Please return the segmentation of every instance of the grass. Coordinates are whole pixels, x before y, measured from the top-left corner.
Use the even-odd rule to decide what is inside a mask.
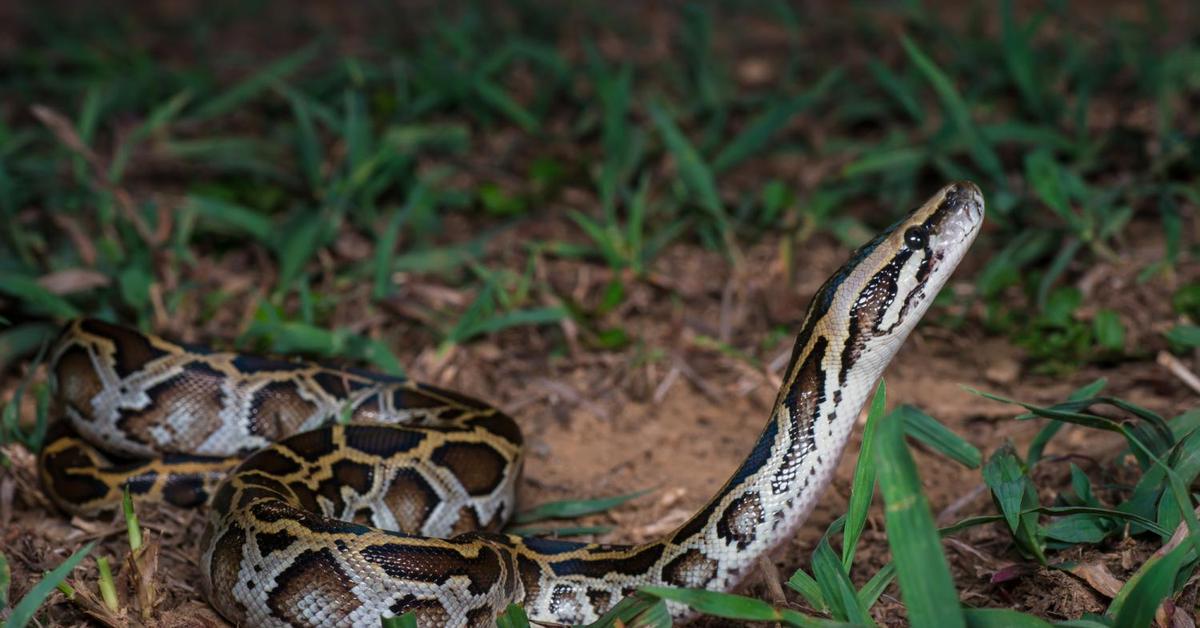
[[[328,329],[341,282],[369,280],[372,311],[389,301],[395,273],[436,272],[480,297],[466,309],[436,315],[461,321],[434,331],[447,346],[511,326],[555,324],[570,314],[552,304],[528,309],[519,298],[496,304],[496,285],[440,239],[448,212],[491,216],[499,229],[533,216],[567,186],[589,190],[597,201],[572,213],[582,239],[530,247],[544,253],[587,257],[643,276],[665,243],[692,237],[725,251],[736,265],[746,241],[781,230],[806,237],[823,228],[854,242],[868,232],[834,209],[872,200],[898,211],[928,192],[930,179],[973,178],[987,188],[996,242],[1025,242],[1019,252],[1000,247],[977,277],[977,297],[986,301],[992,327],[1042,351],[1046,370],[1069,370],[1086,361],[1121,359],[1123,322],[1114,313],[1079,315],[1061,288],[1065,272],[1088,259],[1109,259],[1128,222],[1138,214],[1159,215],[1168,246],[1161,262],[1145,269],[1147,279],[1169,271],[1182,252],[1178,205],[1191,200],[1195,157],[1186,150],[1186,117],[1176,105],[1200,56],[1189,44],[1164,50],[1148,43],[1153,24],[1107,23],[1096,38],[1041,36],[1048,26],[1071,20],[1056,4],[1019,15],[1007,1],[996,10],[1000,34],[982,36],[977,26],[944,28],[935,12],[913,8],[901,14],[908,34],[886,42],[867,16],[848,33],[864,42],[890,46],[900,57],[870,59],[865,67],[816,66],[795,46],[777,61],[781,75],[768,89],[738,90],[729,61],[714,53],[714,21],[727,10],[700,7],[681,11],[677,53],[651,69],[603,54],[592,37],[582,39],[583,55],[569,56],[554,45],[554,17],[531,5],[516,11],[549,29],[513,28],[474,4],[441,17],[429,34],[406,47],[373,47],[365,55],[341,56],[322,40],[237,70],[233,81],[214,78],[226,70],[201,48],[188,71],[162,64],[121,41],[137,24],[117,24],[95,16],[63,26],[46,14],[33,20],[34,38],[61,63],[89,69],[60,78],[33,52],[9,58],[11,86],[30,115],[18,112],[0,126],[0,207],[6,226],[0,258],[0,286],[15,307],[2,360],[10,362],[50,333],[37,319],[63,319],[83,312],[149,324],[177,314],[204,318],[189,303],[206,295],[203,284],[175,285],[165,303],[150,298],[168,274],[187,273],[197,254],[215,255],[256,242],[276,267],[255,299],[263,316],[241,345],[367,360],[389,371],[401,369],[386,347],[346,334],[322,337],[295,324]],[[598,168],[584,150],[564,161],[531,153],[498,163],[517,178],[503,184],[456,164],[494,130],[507,128],[549,146],[597,137]],[[786,179],[763,180],[760,190],[721,190],[718,177],[796,151],[854,157],[840,172],[798,195]],[[316,281],[314,260],[346,230],[365,234],[374,250],[367,263],[340,265],[332,282]],[[1151,105],[1155,123],[1149,128],[1088,128],[1088,108],[1113,100]],[[180,214],[176,202],[133,195],[156,159],[187,168]],[[1162,150],[1126,165],[1118,182],[1102,156],[1142,142],[1161,142]],[[45,287],[47,272],[91,268],[110,278],[100,285]],[[822,147],[800,145],[791,123],[801,115],[816,116],[831,139]],[[739,11],[747,17],[797,23],[792,9],[771,3]],[[16,209],[32,202],[67,217],[51,229],[45,216],[19,217]],[[533,283],[525,292],[539,304],[562,302],[550,287]],[[510,87],[512,74],[532,71],[544,79],[529,87]],[[74,247],[70,231],[96,233],[91,250]],[[218,25],[202,21],[170,26],[192,34]],[[574,121],[565,135],[547,132],[550,119]],[[253,10],[230,8],[222,19],[246,19]],[[263,125],[236,123],[251,116]]]
[[[1131,320],[1112,304],[1092,302],[1074,283],[1089,266],[1119,260],[1138,222],[1161,231],[1161,257],[1137,270],[1139,282],[1169,281],[1194,254],[1183,220],[1200,199],[1194,122],[1186,104],[1195,98],[1200,49],[1193,32],[1169,47],[1160,36],[1174,27],[1164,6],[1148,1],[1140,21],[1105,17],[1081,25],[1072,6],[1053,2],[1029,12],[977,2],[958,23],[923,5],[852,11],[853,18],[801,28],[812,17],[780,1],[741,7],[709,3],[668,10],[674,29],[650,62],[635,42],[653,38],[637,18],[586,3],[574,9],[590,27],[574,32],[558,9],[525,2],[506,8],[470,3],[437,12],[414,39],[380,19],[352,54],[329,30],[299,17],[289,26],[309,44],[244,50],[209,35],[237,22],[273,23],[261,7],[225,5],[194,19],[148,23],[144,14],[62,17],[34,7],[18,47],[1,60],[0,86],[10,98],[0,117],[0,366],[9,369],[41,350],[63,319],[85,314],[154,328],[229,324],[222,312],[245,311],[232,335],[237,348],[343,359],[402,375],[401,340],[377,322],[403,313],[442,354],[490,334],[537,326],[565,353],[569,334],[553,331],[578,326],[591,349],[614,350],[645,344],[611,321],[636,282],[653,281],[657,259],[673,242],[695,242],[721,252],[738,272],[753,273],[744,251],[760,239],[775,239],[789,278],[814,236],[854,245],[947,179],[971,178],[987,191],[990,225],[976,248],[972,290],[939,301],[963,311],[981,311],[986,329],[1024,347],[1035,371],[1063,376],[1090,364],[1117,365],[1147,357]],[[890,457],[861,459],[840,550],[821,544],[818,566],[789,580],[812,608],[839,621],[862,621],[889,582],[898,580],[909,612],[978,626],[1034,621],[993,610],[960,610],[943,575],[912,571],[904,550],[931,546],[930,526],[900,434],[982,473],[999,513],[985,522],[1004,526],[1025,559],[1049,565],[1063,548],[1132,533],[1168,537],[1183,523],[1196,538],[1188,488],[1196,476],[1190,414],[1169,421],[1120,400],[1097,397],[1097,387],[1059,405],[1028,409],[1049,422],[1026,454],[1002,447],[985,462],[979,452],[916,408],[901,408],[868,424],[866,452],[887,448]],[[1068,422],[1122,434],[1142,478],[1119,502],[1105,506],[1084,472],[1072,470],[1073,494],[1043,505],[1029,471],[1045,461],[1042,448]],[[1146,563],[1096,625],[1142,620],[1196,562],[1190,541]],[[910,532],[894,563],[855,591],[848,577],[875,482],[889,505],[888,524]],[[634,598],[626,617],[661,623],[662,597],[806,626],[818,619],[736,598],[656,591]],[[37,448],[46,430],[48,389],[26,382],[0,412],[0,442]],[[537,271],[553,259],[586,260],[614,271],[600,302],[577,302]],[[1180,286],[1172,304],[1180,321],[1162,334],[1164,347],[1181,352],[1200,347],[1200,286]],[[497,254],[489,245],[517,228],[549,219],[563,206],[574,230]],[[414,278],[430,278],[463,298],[413,305],[403,287]],[[764,54],[736,44],[756,40],[752,20],[765,21],[784,44]],[[796,156],[824,165],[819,182],[800,184]],[[254,277],[246,287],[207,278],[213,266]],[[37,586],[9,615],[41,602],[54,586]],[[769,80],[747,80],[745,61],[766,61]],[[182,42],[183,64],[154,53],[165,42]],[[1134,417],[1133,428],[1088,411],[1098,406]],[[36,398],[33,422],[17,416],[23,394]],[[862,207],[885,207],[892,215],[866,215]]]

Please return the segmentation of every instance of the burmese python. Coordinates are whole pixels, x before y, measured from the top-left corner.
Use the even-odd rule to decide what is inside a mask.
[[[510,601],[523,605],[533,620],[568,623],[589,622],[643,584],[729,590],[743,578],[759,556],[794,533],[827,485],[862,406],[884,369],[963,256],[981,225],[985,205],[974,183],[953,183],[860,249],[817,291],[803,321],[770,419],[749,455],[714,498],[677,529],[660,540],[635,546],[599,545],[498,534],[513,509],[514,489],[522,467],[521,435],[513,421],[495,408],[456,393],[377,374],[310,363],[275,361],[175,344],[95,320],[69,324],[54,350],[52,376],[65,420],[58,423],[38,459],[43,483],[56,502],[71,512],[90,512],[118,504],[123,486],[136,496],[190,507],[211,501],[200,561],[205,595],[223,616],[241,625],[379,625],[379,617],[414,612],[423,626],[489,626]],[[671,603],[676,618],[687,617],[687,609]]]

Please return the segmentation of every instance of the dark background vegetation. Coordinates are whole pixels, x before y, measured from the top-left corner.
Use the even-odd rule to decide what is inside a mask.
[[[1158,453],[1186,458],[1197,382],[1191,372],[1200,336],[1195,232],[1200,189],[1200,23],[1190,3],[1125,2],[824,3],[236,3],[162,2],[112,4],[28,2],[0,6],[0,361],[7,403],[0,427],[10,481],[1,546],[13,573],[36,573],[59,563],[85,539],[64,525],[39,543],[16,538],[46,514],[19,443],[36,448],[45,427],[47,394],[36,355],[65,318],[95,315],[186,341],[251,351],[308,355],[432,379],[495,400],[540,433],[531,466],[560,465],[559,475],[532,470],[522,501],[594,497],[699,473],[678,509],[699,505],[745,451],[759,420],[715,416],[731,397],[747,415],[763,417],[805,300],[849,250],[952,179],[971,179],[986,192],[989,222],[963,267],[887,380],[900,400],[916,403],[988,454],[993,475],[960,469],[926,489],[934,506],[967,515],[1006,512],[1001,467],[1037,501],[1142,513],[1169,533],[1156,536],[1111,514],[1061,513],[977,529],[959,548],[948,557],[966,606],[1019,607],[1051,619],[1118,615],[1111,591],[1062,565],[1098,564],[1121,585],[1181,522],[1160,474],[1153,498],[1134,490],[1153,458],[1063,432],[1064,453],[1045,463],[1041,449],[1059,428],[996,426],[1016,413],[966,393],[927,388],[947,379],[1049,404],[1096,378],[1155,414],[1183,416]],[[641,451],[622,470],[565,461],[573,452],[665,438],[691,443],[704,430],[717,444]],[[766,575],[747,592],[780,605],[839,616],[827,600],[783,590]],[[860,586],[888,559],[882,515],[874,511],[863,568],[848,572]],[[1190,616],[1196,600],[1193,553],[1160,590]],[[876,621],[902,624],[907,612],[894,585],[871,610]],[[629,515],[649,536],[677,505],[664,499]],[[808,565],[814,536],[777,559],[785,575]],[[702,426],[654,422],[666,413],[703,416]],[[813,518],[818,531],[844,511],[844,499]],[[51,621],[78,622],[79,614],[59,598]],[[916,458],[926,475],[937,466],[934,446]],[[645,408],[636,425],[614,418],[627,407]],[[167,597],[180,608],[197,597],[182,589]],[[1114,425],[1138,412],[1109,405]],[[177,539],[186,565],[187,520]],[[1061,533],[1064,520],[1092,531]],[[618,526],[603,540],[631,540]],[[13,600],[30,587],[16,579]]]

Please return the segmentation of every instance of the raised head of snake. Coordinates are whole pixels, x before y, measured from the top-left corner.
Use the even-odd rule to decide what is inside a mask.
[[[534,621],[589,623],[639,586],[660,585],[726,590],[735,586],[764,552],[794,535],[828,484],[861,409],[878,378],[960,261],[983,223],[984,203],[975,184],[950,184],[857,251],[816,293],[806,313],[769,420],[747,458],[712,499],[678,529],[653,542],[628,546],[577,543],[467,530],[497,530],[512,511],[513,493],[522,462],[521,437],[508,417],[481,402],[414,383],[314,364],[266,362],[232,354],[206,353],[95,322],[76,323],[63,335],[54,371],[77,432],[122,446],[108,448],[127,455],[201,453],[210,457],[235,456],[277,440],[249,456],[222,482],[212,499],[200,562],[206,596],[227,619],[242,625],[378,625],[379,617],[414,612],[422,626],[489,626],[509,603],[521,604]],[[110,466],[71,434],[52,437],[39,459],[43,480],[54,499],[74,511],[114,501],[122,483],[175,503],[204,503],[228,460],[185,459],[175,468],[166,458],[123,467]],[[680,619],[689,611],[672,603],[671,612]]]

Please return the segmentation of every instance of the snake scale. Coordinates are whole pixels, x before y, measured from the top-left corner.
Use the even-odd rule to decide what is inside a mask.
[[[652,542],[627,547],[522,537],[499,532],[514,508],[514,491],[523,465],[522,437],[513,420],[492,406],[456,393],[396,378],[309,362],[277,361],[183,345],[91,319],[69,323],[53,350],[52,381],[61,415],[38,458],[45,491],[67,512],[90,513],[118,505],[125,486],[136,498],[208,508],[199,561],[206,598],[231,623],[253,626],[379,625],[380,618],[413,611],[422,626],[486,626],[510,603],[520,603],[535,622],[590,623],[625,595],[646,584],[728,590],[744,578],[760,555],[795,534],[828,484],[861,409],[878,378],[964,255],[983,222],[984,200],[974,183],[952,183],[858,250],[817,292],[807,310],[769,420],[746,459],[711,500],[675,531]],[[690,617],[685,606],[669,604],[676,620]]]

